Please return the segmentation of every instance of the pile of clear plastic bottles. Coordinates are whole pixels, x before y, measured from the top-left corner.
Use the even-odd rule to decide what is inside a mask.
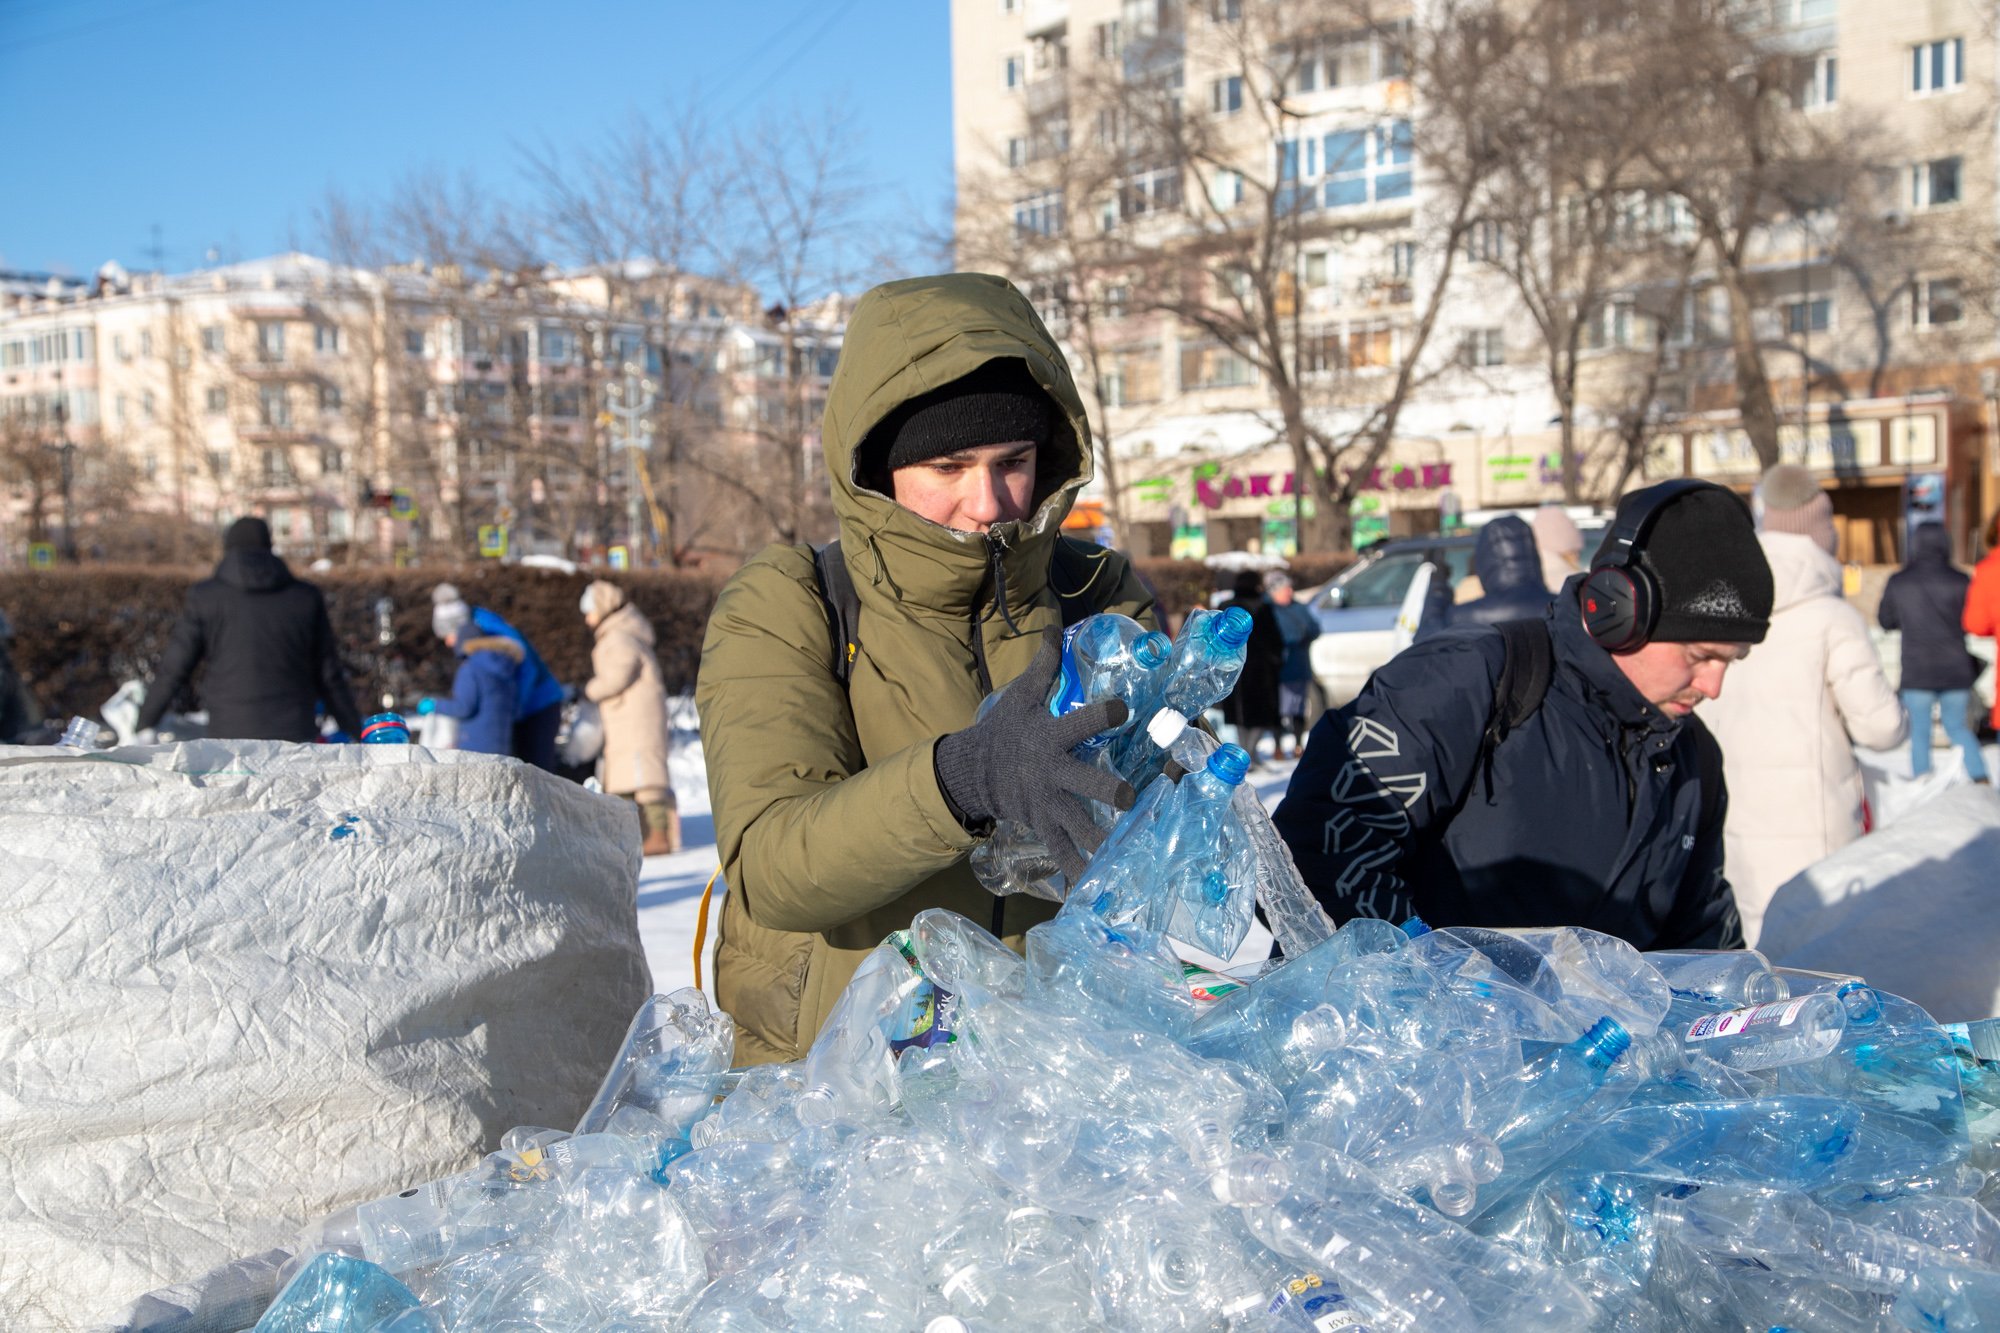
[[[1756,952],[1642,954],[1615,938],[1573,928],[1509,931],[1356,920],[1335,930],[1306,893],[1245,777],[1247,756],[1193,731],[1130,745],[1155,775],[1051,921],[1030,931],[1024,958],[963,917],[927,911],[868,956],[803,1062],[732,1071],[732,1024],[694,991],[654,997],[636,1016],[616,1064],[575,1130],[516,1128],[474,1170],[353,1208],[314,1227],[257,1333],[632,1333],[637,1330],[1409,1330],[1958,1330],[2000,1328],[2000,1185],[2000,1048],[2000,1021],[1950,1029],[1860,978],[1774,969]],[[1174,939],[1228,957],[1260,904],[1284,957],[1234,974],[1183,962]]]

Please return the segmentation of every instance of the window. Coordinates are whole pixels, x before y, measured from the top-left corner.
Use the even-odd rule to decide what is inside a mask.
[[[1961,158],[1955,156],[1914,164],[1911,169],[1911,204],[1916,210],[1957,204],[1961,197]]]
[[[543,361],[549,363],[570,363],[576,358],[576,338],[570,331],[558,329],[542,329],[540,340],[540,354]],[[636,359],[636,348],[633,353],[620,359]]]
[[[1208,11],[1211,20],[1219,23],[1240,21],[1242,14],[1241,0],[1209,0]]]
[[[1129,313],[1130,289],[1128,285],[1120,284],[1108,285],[1104,290],[1102,299],[1105,316],[1109,318],[1123,318]]]
[[[1241,111],[1243,104],[1243,78],[1239,75],[1231,75],[1211,81],[1211,111],[1218,115],[1232,115]]]
[[[1160,354],[1157,346],[1148,346],[1114,349],[1110,359],[1110,368],[1106,376],[1105,399],[1107,406],[1125,406],[1157,403],[1161,396]]]
[[[154,391],[147,389],[142,392],[141,399],[141,409],[143,418],[149,421],[154,420],[156,415],[156,403]]]
[[[1003,88],[1008,91],[1019,91],[1026,81],[1026,64],[1024,56],[1020,52],[1003,56],[1003,71],[1002,80]]]
[[[1096,24],[1093,28],[1093,51],[1096,58],[1101,61],[1117,60],[1122,54],[1123,46],[1121,24],[1118,19]]]
[[[411,356],[422,357],[426,355],[426,339],[424,330],[412,328],[405,330],[405,336],[404,340],[406,353]]]
[[[343,402],[342,393],[338,386],[330,385],[321,385],[319,392],[319,405],[322,412],[336,412],[340,410]]]
[[[266,385],[259,388],[259,412],[261,424],[271,428],[285,428],[291,425],[289,401],[285,388],[280,385]]]
[[[259,355],[263,360],[279,360],[283,358],[285,347],[285,327],[282,322],[266,321],[257,324],[257,335]]]
[[[1345,370],[1382,368],[1393,364],[1395,345],[1394,332],[1382,321],[1308,331],[1302,336],[1298,351],[1299,370],[1303,376],[1322,377]]]
[[[1300,277],[1302,286],[1309,288],[1324,288],[1330,285],[1332,278],[1332,268],[1327,251],[1307,251],[1302,257]]]
[[[1959,89],[1964,83],[1964,38],[1952,38],[1916,44],[1911,49],[1911,91],[1913,95],[1926,95]]]
[[[291,479],[291,469],[289,461],[284,451],[276,449],[266,449],[261,451],[260,459],[262,483],[267,486],[281,486],[289,483]]]
[[[344,450],[339,446],[327,445],[320,448],[320,469],[321,475],[339,474],[345,472]]]
[[[153,354],[153,342],[151,332],[147,330],[142,330],[139,336],[139,355],[143,358],[150,358]]]
[[[1913,293],[1913,323],[1918,327],[1934,327],[1957,324],[1964,317],[1960,280],[1939,278],[1919,280]]]
[[[1186,390],[1237,387],[1255,383],[1255,370],[1246,359],[1231,350],[1212,342],[1183,344],[1181,351],[1181,388]]]
[[[1499,222],[1488,219],[1480,219],[1471,224],[1466,235],[1464,248],[1465,258],[1470,261],[1499,264],[1505,260],[1505,236],[1503,227]]]
[[[91,345],[94,340],[90,330],[78,329],[73,331],[73,338],[74,342],[72,354],[73,359],[79,362],[84,362],[91,359]]]
[[[221,387],[217,386],[207,388],[205,402],[207,412],[212,415],[223,414],[227,409],[227,390]]]
[[[121,426],[127,423],[128,417],[127,396],[121,393],[114,396],[114,421]]]
[[[1063,199],[1060,191],[1046,191],[1017,200],[1014,206],[1014,221],[1018,233],[1027,235],[1054,236],[1062,230],[1064,216]]]
[[[1370,128],[1336,131],[1322,137],[1282,140],[1278,146],[1279,208],[1284,211],[1308,211],[1322,206],[1331,209],[1409,198],[1412,190],[1413,145],[1410,121],[1399,120]]]
[[[1653,345],[1653,320],[1637,310],[1631,297],[1612,298],[1599,308],[1585,330],[1586,345],[1592,349],[1649,347]]]
[[[205,352],[218,354],[224,351],[224,328],[220,325],[207,325],[200,328],[200,345]]]
[[[1124,180],[1119,193],[1119,214],[1123,219],[1176,209],[1181,203],[1181,173],[1179,167],[1166,166],[1136,173]]]
[[[1020,5],[1020,0],[999,0],[1000,13],[1004,16],[1018,12]]]
[[[1822,297],[1786,303],[1784,310],[1784,328],[1788,336],[1827,331],[1831,326],[1831,298]]]
[[[1416,250],[1414,240],[1391,241],[1389,248],[1392,278],[1398,281],[1408,281],[1414,277]]]
[[[1836,106],[1838,98],[1838,58],[1833,52],[1823,52],[1816,55],[1803,58],[1798,62],[1793,99],[1795,106],[1804,111],[1820,111]]]
[[[582,408],[581,388],[574,386],[565,386],[551,391],[548,398],[549,414],[553,418],[573,419],[581,416]]]
[[[317,324],[314,327],[314,350],[319,353],[338,353],[344,350],[342,331],[337,325]]]
[[[1244,196],[1244,179],[1241,173],[1231,169],[1219,169],[1211,177],[1209,183],[1209,195],[1212,206],[1218,211],[1227,211],[1240,205]]]
[[[1497,328],[1482,328],[1468,331],[1461,342],[1460,359],[1464,365],[1475,368],[1493,367],[1505,364],[1505,350],[1502,330]]]
[[[123,333],[118,333],[113,335],[113,346],[114,356],[120,361],[126,361],[130,359]]]
[[[1006,158],[1008,166],[1012,169],[1019,169],[1029,162],[1029,142],[1025,136],[1013,136],[1007,140]]]

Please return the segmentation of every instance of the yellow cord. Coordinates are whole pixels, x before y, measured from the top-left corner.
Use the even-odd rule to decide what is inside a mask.
[[[713,886],[720,873],[719,864],[707,880],[699,906],[693,948],[693,963],[694,985],[697,990],[702,989],[702,959],[708,923]]]

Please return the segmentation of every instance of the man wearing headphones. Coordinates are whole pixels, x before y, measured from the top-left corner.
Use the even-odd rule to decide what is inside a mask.
[[[1678,479],[1626,495],[1588,574],[1571,577],[1541,622],[1447,630],[1413,646],[1376,671],[1357,699],[1321,718],[1275,818],[1306,882],[1338,922],[1364,915],[1400,922],[1414,913],[1433,926],[1580,926],[1615,935],[1642,949],[1742,947],[1742,929],[1723,865],[1724,795],[1719,751],[1693,709],[1720,694],[1726,668],[1766,636],[1774,586],[1747,507],[1734,493],[1709,483]]]

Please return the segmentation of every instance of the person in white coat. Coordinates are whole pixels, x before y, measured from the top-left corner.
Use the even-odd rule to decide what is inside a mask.
[[[1725,865],[1743,920],[1746,941],[1755,946],[1765,911],[1778,888],[1799,872],[1862,834],[1863,786],[1853,746],[1884,750],[1905,740],[1909,717],[1885,675],[1861,614],[1844,600],[1830,501],[1810,474],[1794,465],[1779,465],[1761,479],[1752,505],[1775,586],[1774,610],[1766,640],[1731,670],[1728,690],[1705,710],[1708,725],[1723,750],[1730,802],[1725,829]]]

